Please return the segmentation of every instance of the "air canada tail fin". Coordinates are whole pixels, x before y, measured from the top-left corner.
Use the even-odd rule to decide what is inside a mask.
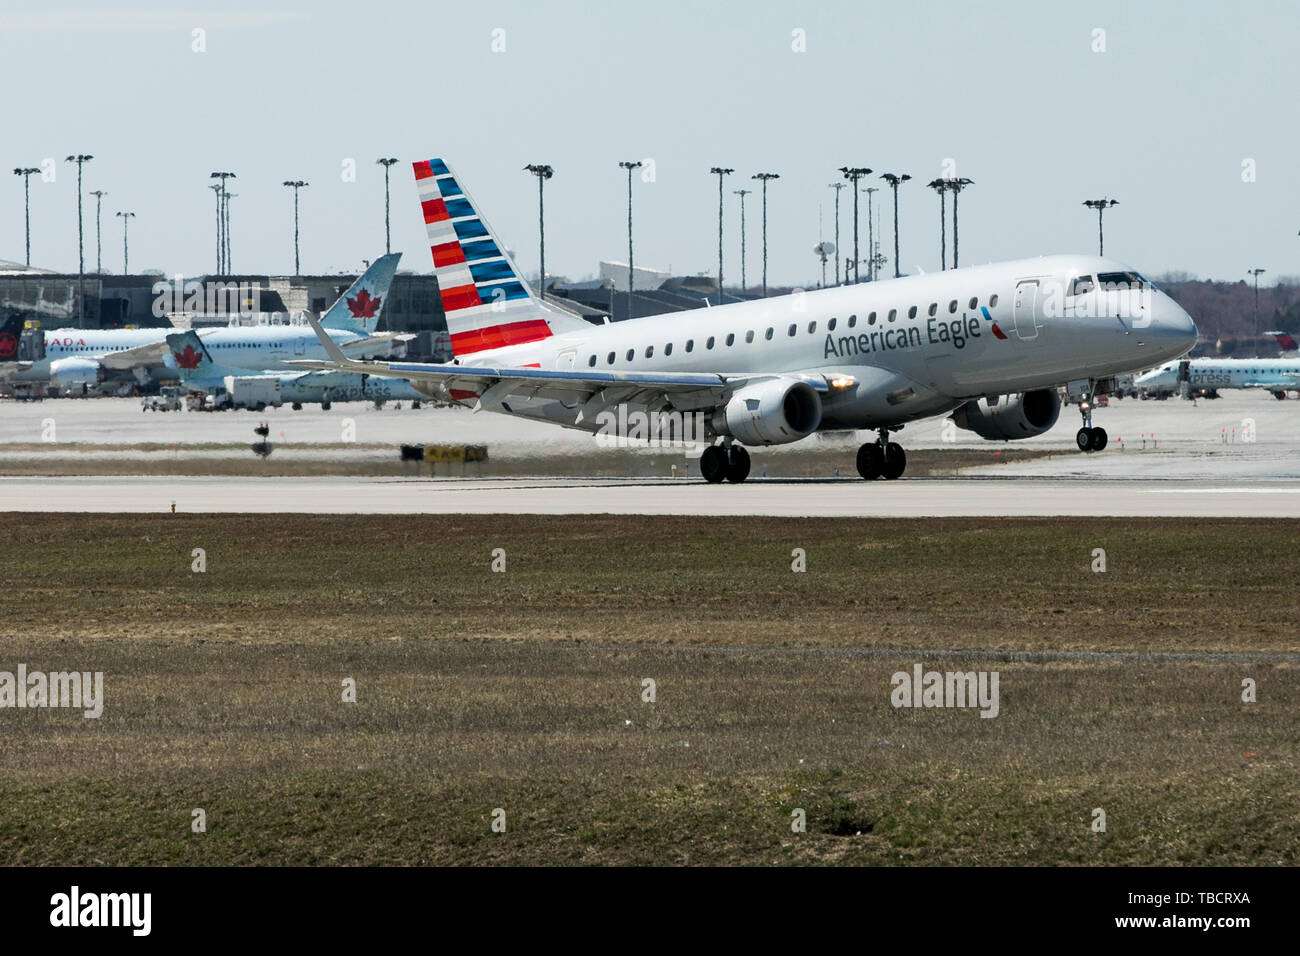
[[[376,330],[401,254],[393,253],[379,258],[355,281],[321,318],[320,323],[325,329],[336,329],[371,335]]]
[[[210,354],[198,335],[191,329],[183,332],[170,333],[165,338],[174,360],[182,382],[192,379],[213,377],[223,374],[224,370],[213,361]]]
[[[1292,334],[1281,331],[1272,331],[1264,333],[1274,337],[1280,350],[1285,354],[1300,351],[1300,343]]]
[[[446,162],[437,158],[413,163],[414,173],[453,350],[457,356],[545,339],[553,335],[588,328],[586,321],[548,306],[529,288],[508,252]]]
[[[0,326],[0,363],[14,362],[18,359],[20,339],[23,331],[23,319],[20,313],[12,313]]]

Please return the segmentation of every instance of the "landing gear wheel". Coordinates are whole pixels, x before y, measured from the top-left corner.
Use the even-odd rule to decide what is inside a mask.
[[[1079,429],[1076,435],[1076,443],[1080,451],[1087,452],[1092,451],[1092,429],[1084,427]]]
[[[878,445],[874,443],[866,443],[859,448],[856,459],[856,467],[861,477],[866,480],[874,480],[880,477],[883,470],[883,456]]]
[[[727,477],[728,463],[726,451],[720,445],[707,447],[701,456],[700,463],[701,473],[708,483],[720,483]]]
[[[726,468],[726,480],[732,483],[739,483],[744,481],[749,474],[751,465],[750,456],[744,448],[738,445],[732,445],[730,449],[729,461]]]
[[[331,403],[328,401],[323,401],[321,404],[321,408],[324,412],[331,408]]]
[[[1092,434],[1090,451],[1101,451],[1107,446],[1108,438],[1105,428],[1095,427],[1091,430]]]
[[[890,441],[886,447],[883,460],[882,475],[888,480],[898,479],[904,472],[906,465],[906,455],[901,445]]]

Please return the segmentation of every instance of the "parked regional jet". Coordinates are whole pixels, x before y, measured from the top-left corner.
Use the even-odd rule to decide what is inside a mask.
[[[49,384],[62,389],[89,388],[109,380],[173,380],[177,377],[165,339],[168,329],[157,328],[137,330],[89,330],[75,329],[12,331],[14,335],[36,335],[31,355],[16,346],[10,353],[0,349],[0,382],[15,384]],[[353,358],[389,354],[401,336],[374,333],[400,257],[397,253],[381,257],[358,278],[320,320],[334,341]],[[292,367],[285,364],[290,358],[325,357],[310,326],[257,326],[207,328],[199,334],[224,365],[257,370]]]
[[[181,386],[191,392],[208,393],[224,386],[226,375],[247,378],[274,378],[280,380],[280,399],[298,409],[304,404],[318,403],[328,410],[333,402],[368,400],[379,404],[391,400],[407,400],[418,402],[428,398],[403,380],[379,378],[359,373],[332,371],[258,371],[220,365],[215,363],[204,341],[192,329],[167,335],[166,341],[180,371]]]
[[[1136,378],[1135,387],[1159,394],[1179,392],[1183,382],[1187,383],[1189,396],[1214,395],[1221,389],[1265,389],[1279,399],[1286,399],[1288,391],[1300,389],[1300,356],[1297,352],[1297,342],[1290,334],[1283,332],[1268,332],[1276,338],[1282,353],[1282,358],[1248,358],[1230,359],[1202,358],[1168,362]]]
[[[455,356],[454,365],[350,360],[316,327],[330,360],[291,364],[406,379],[427,396],[595,432],[606,431],[622,405],[653,417],[698,420],[708,444],[701,457],[701,472],[709,482],[745,480],[751,463],[744,446],[791,443],[820,430],[871,429],[880,436],[857,451],[857,468],[864,479],[897,478],[905,471],[905,451],[889,437],[912,421],[948,413],[958,425],[993,441],[1029,437],[1053,427],[1061,411],[1057,388],[1065,383],[1094,394],[1112,377],[1182,355],[1196,342],[1196,328],[1186,312],[1139,274],[1113,261],[1093,256],[1053,256],[819,290],[595,326],[537,299],[451,168],[440,158],[414,163],[415,177]],[[1092,402],[1084,401],[1077,443],[1082,450],[1100,450],[1107,443],[1104,429],[1091,426]]]

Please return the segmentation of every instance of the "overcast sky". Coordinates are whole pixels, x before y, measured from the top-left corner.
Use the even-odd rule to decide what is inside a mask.
[[[636,261],[678,273],[717,272],[717,164],[737,169],[726,185],[726,277],[729,286],[740,278],[738,190],[759,170],[782,175],[768,188],[769,283],[808,284],[820,274],[812,246],[833,236],[833,192],[840,165],[912,174],[900,193],[903,271],[939,268],[939,199],[923,183],[952,172],[976,181],[959,200],[962,263],[1096,250],[1096,218],[1080,202],[1107,195],[1121,201],[1106,217],[1106,252],[1151,275],[1174,269],[1233,281],[1255,265],[1269,270],[1264,279],[1300,273],[1299,7],[1293,2],[998,2],[490,3],[300,2],[257,13],[251,4],[178,13],[168,4],[132,0],[128,13],[101,4],[6,1],[0,14],[0,70],[7,107],[1,149],[6,170],[57,158],[55,183],[32,177],[32,262],[40,267],[76,271],[76,170],[63,157],[88,152],[84,189],[104,189],[104,269],[121,270],[120,210],[132,210],[131,270],[203,273],[215,266],[215,204],[208,173],[233,170],[232,257],[235,271],[292,272],[292,194],[281,181],[302,178],[302,269],[311,273],[353,270],[383,252],[383,174],[374,159],[392,155],[392,241],[407,270],[432,268],[408,162],[440,155],[452,165],[527,273],[538,269],[536,180],[521,169],[528,162],[556,168],[546,192],[548,272],[578,278],[595,273],[599,259],[626,259],[626,179],[619,160],[654,160],[655,180],[634,182]],[[11,174],[0,195],[0,258],[23,261],[23,180]],[[748,282],[761,278],[760,208],[757,191],[747,200]],[[95,262],[94,199],[86,199],[87,266]],[[851,201],[843,192],[840,245],[851,250]]]

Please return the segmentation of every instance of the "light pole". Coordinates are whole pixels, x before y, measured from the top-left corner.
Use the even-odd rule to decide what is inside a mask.
[[[226,205],[227,181],[235,176],[234,172],[218,171],[210,174],[210,179],[220,179],[220,188],[217,192],[218,207],[217,211],[218,227],[218,274],[228,274],[229,268],[227,257],[227,212]]]
[[[619,166],[627,171],[628,195],[627,205],[628,215],[628,318],[632,317],[634,281],[633,262],[632,202],[632,184],[633,170],[642,167],[642,161],[620,161]]]
[[[34,167],[26,167],[13,169],[14,175],[19,175],[24,177],[26,231],[26,265],[30,268],[30,190],[29,181],[31,175],[39,173],[41,169]]]
[[[128,238],[128,231],[129,219],[136,215],[132,212],[118,211],[115,215],[122,218],[123,234],[123,250],[124,262],[123,275],[129,275]]]
[[[106,191],[100,190],[96,190],[89,193],[90,195],[95,196],[97,201],[96,210],[97,265],[96,274],[102,274],[102,237],[101,230],[102,196],[107,195]]]
[[[894,213],[895,278],[901,277],[899,257],[898,203],[898,187],[901,183],[911,179],[910,174],[897,174],[887,173],[880,177],[887,181],[893,189]]]
[[[222,188],[220,184],[216,183],[207,187],[213,190],[216,203],[216,251],[217,257],[215,274],[219,276],[222,272],[224,249],[223,235]]]
[[[740,197],[741,223],[741,258],[742,280],[741,294],[744,294],[747,288],[746,265],[746,231],[745,198],[752,190],[740,189],[732,192]]]
[[[841,284],[840,273],[840,257],[839,253],[840,245],[839,218],[839,211],[840,191],[848,185],[842,181],[829,184],[829,188],[835,189],[834,215],[835,225],[835,236],[834,243],[836,251],[835,283],[838,287]]]
[[[958,268],[958,255],[959,251],[958,238],[958,202],[960,191],[967,186],[973,184],[973,180],[966,178],[956,178],[947,180],[948,187],[954,194],[953,220],[954,226],[954,269]]]
[[[946,271],[946,223],[945,194],[948,187],[948,181],[939,177],[927,184],[927,188],[935,189],[939,195],[941,208],[941,271]]]
[[[766,172],[757,174],[752,178],[762,181],[762,223],[763,267],[762,273],[763,297],[767,297],[767,205],[766,196],[768,181],[779,178],[779,174]]]
[[[391,253],[390,221],[390,198],[389,179],[390,167],[399,161],[395,158],[380,158],[375,161],[384,167],[385,187],[385,220],[386,254]]]
[[[868,244],[869,248],[868,263],[868,281],[875,281],[877,264],[876,247],[874,240],[874,227],[873,194],[878,191],[878,187],[867,187],[861,190],[868,194],[868,225],[869,239]]]
[[[734,169],[715,166],[710,169],[710,173],[718,175],[719,181],[719,194],[718,213],[719,237],[718,254],[719,258],[718,293],[718,305],[723,304],[723,214],[724,210],[723,201],[723,185],[725,175],[733,173]]]
[[[79,257],[78,304],[79,327],[84,327],[84,243],[82,203],[82,168],[84,163],[93,159],[93,155],[85,154],[76,154],[67,156],[65,161],[77,163],[78,171],[78,223]]]
[[[849,167],[839,167],[844,177],[852,183],[854,200],[853,205],[854,234],[853,283],[856,284],[860,281],[859,276],[859,244],[858,240],[859,230],[858,199],[858,180],[871,173],[871,169],[863,167]]]
[[[294,190],[294,237],[295,275],[300,275],[299,244],[299,190],[309,185],[307,181],[297,180],[285,181],[281,184]]]
[[[224,226],[223,231],[225,243],[225,268],[227,276],[233,274],[231,250],[230,205],[229,200],[237,197],[237,195],[224,190],[222,193],[224,209]]]
[[[1084,206],[1096,209],[1098,216],[1099,256],[1104,255],[1103,218],[1104,211],[1108,208],[1118,204],[1116,200],[1103,198],[1104,199],[1094,200],[1083,201]]]
[[[1258,357],[1259,347],[1258,313],[1259,311],[1259,275],[1267,271],[1262,268],[1255,268],[1247,271],[1253,276],[1254,284],[1254,339],[1255,349]]]
[[[537,177],[539,193],[539,233],[540,253],[539,276],[539,295],[545,300],[545,255],[544,232],[544,182],[553,177],[553,169],[550,165],[538,164],[529,164],[524,167],[524,171],[530,172]]]

